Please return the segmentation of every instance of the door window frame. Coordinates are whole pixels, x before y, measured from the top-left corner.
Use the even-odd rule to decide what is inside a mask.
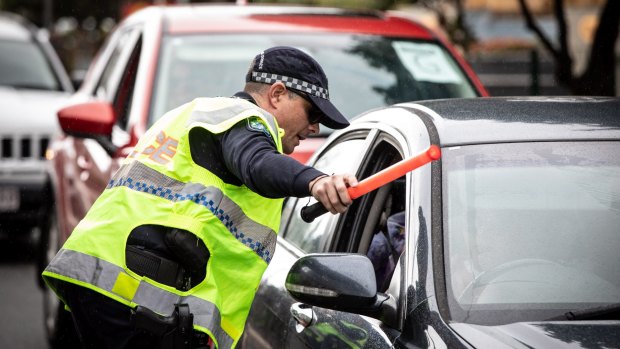
[[[362,129],[354,128],[342,134],[323,148],[317,151],[317,155],[313,156],[309,162],[312,167],[327,153],[331,151],[334,147],[345,142],[353,140],[363,140],[362,149],[358,155],[359,157],[353,163],[350,172],[356,175],[362,161],[365,157],[369,147],[374,137],[374,132]],[[289,198],[285,203],[283,210],[283,215],[281,220],[280,233],[281,239],[294,246],[305,254],[310,252],[304,251],[300,248],[288,238],[291,221],[294,215],[299,215],[299,208],[301,204],[309,206],[317,202],[314,198]],[[311,251],[314,252],[328,252],[332,250],[333,240],[334,235],[337,224],[342,215],[332,215],[328,213],[323,218],[323,222],[327,221],[327,223],[322,223],[327,234],[332,234],[331,238],[320,249],[320,251]],[[316,221],[308,224],[318,224]]]
[[[116,98],[118,87],[131,56],[142,34],[142,27],[138,25],[134,25],[129,27],[120,28],[111,42],[104,59],[105,63],[102,68],[97,79],[97,83],[93,87],[91,93],[94,97],[113,103]],[[113,58],[116,54],[118,58]],[[106,90],[109,86],[111,90]]]

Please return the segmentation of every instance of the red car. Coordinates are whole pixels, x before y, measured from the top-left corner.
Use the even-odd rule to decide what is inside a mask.
[[[229,96],[243,88],[245,72],[256,53],[271,46],[286,45],[298,47],[308,52],[321,63],[330,81],[330,96],[333,102],[349,118],[367,110],[406,101],[446,98],[486,96],[487,93],[471,69],[453,48],[438,35],[420,24],[397,14],[372,11],[357,11],[329,8],[285,6],[182,5],[176,6],[150,7],[135,13],[121,22],[102,48],[93,62],[80,89],[73,97],[73,104],[59,111],[58,116],[65,135],[51,144],[50,173],[55,199],[51,228],[43,234],[41,267],[47,263],[103,190],[112,174],[118,167],[118,160],[127,155],[145,130],[166,111],[200,96]],[[64,312],[58,312],[59,302],[47,291],[45,310],[47,332],[52,344],[61,344],[62,327],[70,324]],[[319,137],[305,140],[293,156],[303,162],[319,147],[331,130],[323,130]]]

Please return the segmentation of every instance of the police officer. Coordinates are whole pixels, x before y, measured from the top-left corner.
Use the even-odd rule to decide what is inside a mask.
[[[90,348],[189,348],[209,345],[224,348],[234,347],[241,336],[254,295],[264,271],[273,256],[283,198],[289,196],[302,197],[312,195],[334,214],[344,212],[351,203],[346,187],[357,185],[356,177],[346,174],[328,175],[288,157],[301,140],[319,131],[319,123],[337,129],[346,127],[348,122],[329,100],[328,81],[319,63],[302,51],[289,47],[274,47],[256,55],[247,73],[244,91],[230,98],[198,98],[167,113],[147,131],[113,177],[104,191],[43,273],[44,279],[70,309],[83,346]]]

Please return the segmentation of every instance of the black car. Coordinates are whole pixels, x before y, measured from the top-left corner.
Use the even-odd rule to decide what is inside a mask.
[[[425,151],[432,143],[440,146],[442,157],[354,201],[353,205],[342,215],[323,215],[310,224],[303,221],[299,209],[313,203],[307,199],[291,199],[286,202],[276,253],[264,276],[253,305],[240,346],[254,348],[620,348],[620,98],[551,97],[519,97],[439,100],[397,105],[368,112],[355,120],[350,127],[333,135],[309,162],[326,173],[354,172],[361,180],[399,161]]]

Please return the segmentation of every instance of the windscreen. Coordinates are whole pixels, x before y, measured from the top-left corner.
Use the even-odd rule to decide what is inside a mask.
[[[0,40],[0,85],[18,88],[52,90],[60,90],[60,85],[42,51],[34,42],[13,41],[7,40]]]
[[[151,124],[166,112],[197,97],[229,96],[243,89],[245,82],[245,75],[254,56],[263,50],[273,46],[285,45],[297,47],[310,54],[322,65],[329,80],[330,99],[342,112],[349,119],[366,110],[406,101],[458,97],[473,97],[478,94],[459,66],[445,49],[434,42],[412,41],[381,37],[344,34],[244,35],[209,35],[170,36],[164,39],[151,112]]]
[[[539,143],[491,144],[449,148],[442,152],[444,211],[444,250],[449,308],[453,321],[495,325],[518,321],[539,321],[560,316],[566,312],[620,303],[620,172],[620,142],[544,142]]]

